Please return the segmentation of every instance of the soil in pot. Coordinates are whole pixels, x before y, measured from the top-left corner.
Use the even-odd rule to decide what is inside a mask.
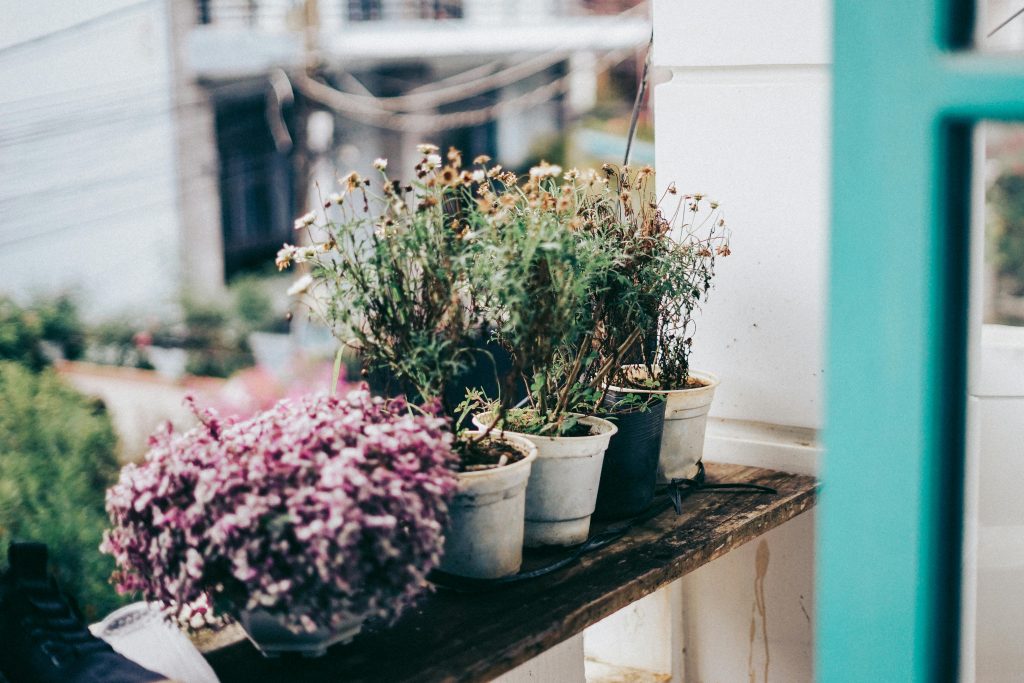
[[[666,406],[666,402],[658,397],[649,399],[646,406],[624,409],[614,409],[625,395],[610,390],[606,395],[602,405],[608,412],[600,415],[616,424],[618,431],[611,439],[604,459],[594,516],[600,519],[619,519],[634,516],[644,511],[654,498]]]
[[[503,440],[489,438],[484,440],[470,439],[459,439],[454,446],[460,458],[459,472],[465,472],[482,471],[512,464],[521,461],[527,457],[522,448]]]

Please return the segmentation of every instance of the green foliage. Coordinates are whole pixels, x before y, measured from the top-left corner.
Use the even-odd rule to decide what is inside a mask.
[[[218,377],[227,377],[239,370],[253,365],[253,358],[245,340],[244,332],[233,318],[233,313],[229,307],[186,294],[181,300],[183,316],[180,324],[163,327],[153,334],[153,343],[158,345],[184,348],[187,352],[186,372],[194,375]]]
[[[39,317],[43,338],[58,345],[66,359],[71,360],[79,359],[84,353],[86,341],[85,328],[79,316],[77,305],[73,297],[67,294],[61,294],[56,297],[37,301],[33,307]]]
[[[0,481],[0,543],[4,548],[10,540],[34,540],[49,543],[53,565],[63,586],[79,600],[90,619],[99,617],[123,603],[107,580],[113,569],[113,561],[99,552],[98,547],[107,522],[104,507],[104,491],[116,479],[115,434],[102,403],[84,397],[63,383],[50,369],[37,374],[16,363],[0,361]]]
[[[600,411],[607,414],[618,413],[623,413],[646,412],[666,400],[666,394],[652,394],[626,393],[612,402],[607,401],[601,406]]]
[[[666,389],[686,384],[694,312],[709,290],[716,256],[729,253],[717,205],[698,195],[680,195],[672,217],[664,217],[648,186],[654,171],[646,167],[633,174],[606,166],[603,173],[570,171],[543,162],[522,179],[481,157],[470,171],[462,168],[459,151],[449,150],[446,164],[433,146],[424,146],[413,184],[390,180],[381,161],[379,183],[350,173],[342,182],[344,192],[330,196],[322,213],[312,212],[295,221],[309,240],[308,246],[285,245],[278,254],[278,267],[307,262],[311,270],[311,287],[324,318],[340,339],[356,348],[372,369],[384,369],[422,397],[448,399],[448,386],[466,370],[475,350],[473,335],[486,328],[511,357],[511,367],[497,376],[498,397],[468,396],[469,404],[492,407],[498,421],[515,420],[517,430],[540,434],[567,434],[577,427],[573,412],[593,412],[601,402],[605,387],[627,358],[644,363]],[[526,389],[530,405],[511,411],[521,386]],[[465,405],[445,406],[449,416],[464,412]]]
[[[574,216],[570,210],[559,212],[544,204],[557,190],[554,178],[528,184],[505,213],[480,215],[474,229],[480,233],[483,251],[472,274],[473,285],[500,342],[513,357],[513,369],[507,376],[501,399],[504,411],[514,395],[510,382],[527,377],[532,417],[517,413],[518,428],[529,433],[564,432],[575,425],[566,423],[568,413],[583,401],[596,382],[600,358],[592,347],[594,325],[592,299],[603,297],[602,280],[615,255],[601,233],[576,232],[569,226]]]
[[[133,317],[118,317],[105,320],[94,325],[88,331],[88,343],[85,350],[85,360],[105,364],[152,369],[136,344],[136,336],[139,332],[138,324]]]
[[[268,280],[272,278],[251,276],[238,277],[231,283],[230,288],[234,303],[234,315],[244,334],[255,331],[264,332],[287,333],[289,328],[287,318],[275,309],[272,299],[267,289]]]
[[[321,227],[327,237],[319,246],[297,252],[283,251],[282,258],[310,261],[316,286],[326,300],[323,317],[339,339],[357,349],[370,370],[383,370],[424,399],[445,399],[449,383],[465,371],[473,359],[474,337],[482,323],[466,276],[480,248],[467,236],[465,223],[458,218],[465,210],[467,197],[452,185],[432,181],[405,185],[389,180],[382,169],[378,195],[369,188],[370,182],[351,173],[345,180],[346,195],[337,195],[331,200],[337,211]],[[445,406],[450,415],[453,407]]]
[[[999,176],[988,191],[988,200],[995,210],[990,212],[990,220],[989,231],[992,236],[996,265],[999,273],[1016,285],[1009,293],[1015,296],[1024,295],[1024,175],[1013,173],[1004,173]]]
[[[22,308],[10,298],[0,296],[0,361],[5,360],[16,361],[34,370],[39,370],[47,363],[40,347],[43,333],[43,322],[36,313]]]
[[[659,200],[653,192],[654,173],[648,166],[635,170],[605,166],[603,170],[609,182],[591,195],[579,212],[586,228],[605,233],[619,256],[605,274],[606,296],[596,302],[595,327],[600,354],[617,369],[625,362],[642,363],[647,369],[646,376],[657,380],[639,387],[627,373],[617,371],[614,382],[624,386],[631,382],[635,388],[677,389],[687,386],[695,314],[710,291],[717,257],[730,254],[724,220],[716,203],[699,194],[679,194],[672,184]]]

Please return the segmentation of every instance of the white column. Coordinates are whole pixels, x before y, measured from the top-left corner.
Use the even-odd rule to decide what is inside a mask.
[[[655,0],[655,68],[661,83],[655,87],[656,162],[659,186],[674,180],[682,191],[704,192],[721,203],[732,232],[732,255],[720,261],[715,286],[696,324],[693,365],[718,374],[722,381],[712,408],[705,458],[814,473],[820,452],[816,434],[822,423],[829,189],[831,20],[829,0],[765,0],[756,4],[739,0]],[[813,677],[814,531],[812,515],[804,515],[682,579],[686,680],[810,681]]]

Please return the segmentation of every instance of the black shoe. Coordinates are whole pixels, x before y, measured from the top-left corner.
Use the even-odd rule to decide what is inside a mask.
[[[0,679],[5,675],[9,683],[153,683],[166,680],[164,676],[149,671],[118,654],[105,642],[95,637],[89,632],[77,607],[61,592],[55,580],[47,575],[47,547],[38,543],[11,543],[8,554],[10,568],[0,579]]]

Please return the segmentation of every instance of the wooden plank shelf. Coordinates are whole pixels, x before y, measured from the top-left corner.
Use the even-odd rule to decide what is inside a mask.
[[[441,589],[427,595],[392,626],[368,624],[352,643],[333,647],[320,659],[266,659],[248,641],[239,640],[205,653],[222,683],[287,681],[322,682],[487,681],[536,656],[635,601],[809,509],[815,504],[818,484],[813,477],[751,467],[708,463],[707,482],[754,483],[776,488],[778,494],[707,490],[686,498],[682,516],[670,509],[630,530],[623,538],[582,558],[577,564],[542,577],[477,593],[460,593]],[[535,553],[530,553],[530,563],[541,561]]]

